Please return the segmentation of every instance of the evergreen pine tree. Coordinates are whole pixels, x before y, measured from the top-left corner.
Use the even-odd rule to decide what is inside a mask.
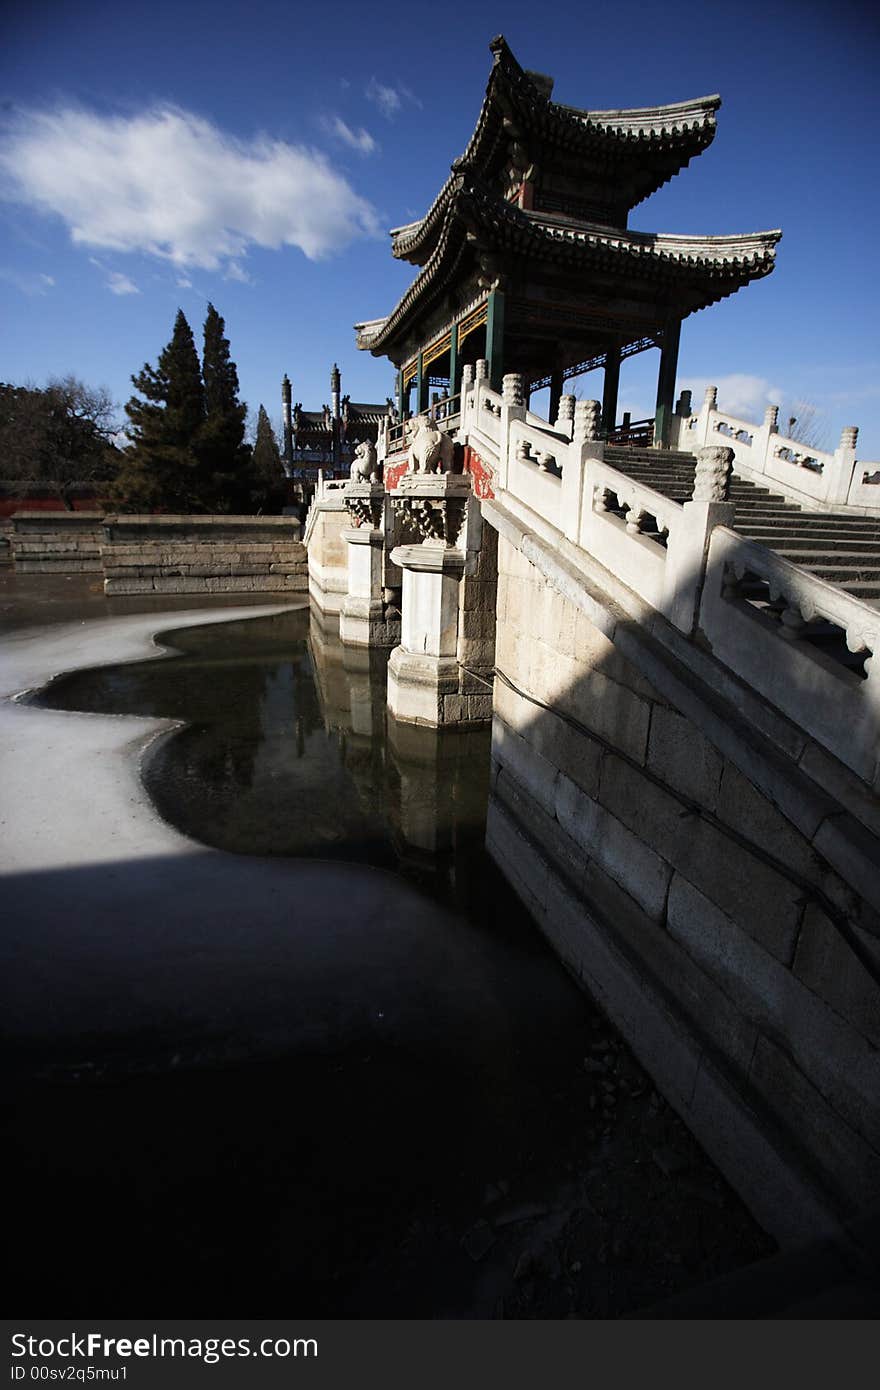
[[[205,419],[199,438],[198,447],[205,489],[216,510],[237,510],[246,505],[250,481],[248,477],[251,449],[244,441],[245,420],[248,408],[239,399],[239,384],[236,364],[230,359],[230,344],[225,335],[225,322],[209,302],[204,327],[204,347],[202,367],[205,399]]]
[[[160,355],[155,369],[147,363],[139,374],[132,377],[133,384],[144,400],[132,397],[125,407],[130,423],[128,433],[133,446],[125,452],[125,460],[114,489],[114,498],[132,510],[160,508],[183,512],[205,510],[206,502],[200,471],[200,456],[195,446],[205,423],[204,391],[192,332],[183,312],[178,310],[171,341]]]
[[[260,403],[250,471],[251,476],[250,495],[251,505],[257,510],[274,512],[283,505],[285,495],[284,482],[284,472],[278,443],[267,413],[264,406]]]

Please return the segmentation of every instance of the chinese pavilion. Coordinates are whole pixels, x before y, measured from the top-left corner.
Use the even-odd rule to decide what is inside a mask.
[[[376,442],[380,426],[394,409],[390,398],[383,403],[356,403],[341,394],[341,373],[335,363],[330,374],[331,405],[324,404],[320,411],[304,410],[301,403],[292,404],[292,385],[286,374],[282,382],[283,462],[286,474],[304,482],[315,481],[319,469],[331,477],[349,470],[357,445],[367,440]]]
[[[420,220],[391,231],[393,255],[421,267],[412,285],[387,317],[356,325],[358,347],[390,358],[397,368],[400,417],[427,409],[432,385],[456,395],[464,363],[487,359],[491,384],[498,390],[503,373],[522,373],[531,391],[550,385],[552,420],[566,380],[598,366],[604,367],[603,429],[607,436],[615,431],[620,360],[656,345],[660,350],[654,441],[665,444],[673,405],[681,320],[772,271],[779,230],[732,236],[684,236],[630,231],[627,226],[629,211],[676,174],[713,141],[719,96],[646,109],[589,111],[552,102],[553,79],[521,68],[502,36],[490,44],[494,62],[474,133],[429,210]]]

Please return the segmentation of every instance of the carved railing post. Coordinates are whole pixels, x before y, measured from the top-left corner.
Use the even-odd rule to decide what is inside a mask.
[[[696,624],[703,585],[711,533],[717,525],[733,525],[734,505],[728,499],[730,474],[735,451],[727,446],[705,446],[698,449],[693,499],[683,505],[680,519],[669,533],[663,609],[669,619],[684,633],[691,634]]]
[[[691,437],[691,448],[695,449],[707,443],[709,433],[711,413],[717,409],[717,388],[713,386],[708,386],[705,391],[703,401],[698,415],[696,428]]]
[[[828,501],[835,502],[847,502],[854,482],[856,471],[856,451],[859,430],[857,426],[845,426],[842,431],[838,447],[835,451],[833,467],[833,490],[829,488]]]
[[[731,447],[705,446],[698,450],[693,496],[691,500],[705,502],[724,502],[728,500],[730,475],[734,458],[734,451]]]
[[[763,425],[764,429],[770,434],[778,432],[778,419],[779,407],[776,405],[769,405],[765,410]]]
[[[601,416],[601,404],[594,400],[575,400],[572,423],[572,440],[566,452],[562,472],[562,487],[561,510],[563,532],[568,539],[579,542],[585,495],[586,458],[603,458],[604,446],[599,440]]]
[[[580,400],[575,402],[572,431],[572,440],[575,445],[582,445],[588,442],[597,441],[599,436],[601,413],[601,404],[595,400]]]
[[[502,392],[501,429],[499,449],[499,483],[502,488],[507,488],[512,449],[510,425],[514,421],[524,421],[526,416],[525,397],[525,382],[522,375],[515,373],[504,374],[502,381]]]
[[[554,424],[554,428],[557,432],[566,434],[571,439],[576,402],[576,398],[570,394],[560,396],[557,418]]]
[[[692,392],[688,389],[683,389],[680,393],[675,405],[673,414],[670,421],[670,448],[676,448],[689,447],[685,441],[689,435],[685,425],[692,415]]]
[[[466,443],[466,438],[471,422],[469,399],[473,391],[474,383],[474,370],[472,364],[466,363],[462,369],[460,393],[461,391],[461,417],[460,440]]]
[[[525,389],[523,376],[516,373],[504,374],[502,381],[502,399],[505,406],[517,408],[524,406]]]

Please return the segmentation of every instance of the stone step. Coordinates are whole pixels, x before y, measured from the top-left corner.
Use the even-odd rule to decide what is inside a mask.
[[[872,567],[848,569],[833,565],[821,566],[813,565],[801,567],[817,578],[844,589],[848,592],[853,592],[852,585],[857,584],[875,587],[880,595],[880,568]]]
[[[792,548],[785,543],[772,547],[778,555],[811,570],[817,567],[830,566],[843,569],[863,568],[880,573],[880,557],[866,552],[860,548],[839,548],[823,549],[816,547],[805,551]]]
[[[771,498],[754,498],[744,497],[735,500],[736,513],[754,517],[761,516],[786,516],[799,519],[803,519],[803,513],[796,505]]]
[[[834,534],[849,532],[871,538],[880,538],[880,527],[873,523],[865,524],[863,520],[857,516],[840,515],[815,519],[813,514],[799,511],[785,524],[799,526],[815,534],[826,531]]]
[[[880,582],[872,580],[859,581],[848,581],[838,586],[850,595],[874,606],[880,606]]]
[[[687,461],[693,466],[696,462],[696,455],[690,451],[678,450],[656,450],[651,447],[606,445],[605,455],[608,460],[612,457],[633,460],[662,461]]]
[[[834,548],[839,545],[867,553],[880,552],[880,537],[866,538],[857,533],[822,532],[814,535],[809,528],[802,527],[796,530],[784,530],[780,539],[780,528],[739,527],[740,532],[746,537],[767,544],[776,541],[778,550],[784,548],[798,551]]]

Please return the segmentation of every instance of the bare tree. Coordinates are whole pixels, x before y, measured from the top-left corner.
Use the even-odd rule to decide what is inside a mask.
[[[806,446],[829,452],[833,447],[829,425],[825,413],[813,403],[805,400],[792,398],[779,407],[778,428],[782,435]]]
[[[28,485],[43,485],[57,491],[65,506],[69,508],[73,491],[77,484],[107,481],[114,478],[121,454],[112,441],[118,429],[114,403],[105,387],[92,388],[71,375],[63,378],[50,379],[45,388],[0,384],[0,474],[6,479]]]

